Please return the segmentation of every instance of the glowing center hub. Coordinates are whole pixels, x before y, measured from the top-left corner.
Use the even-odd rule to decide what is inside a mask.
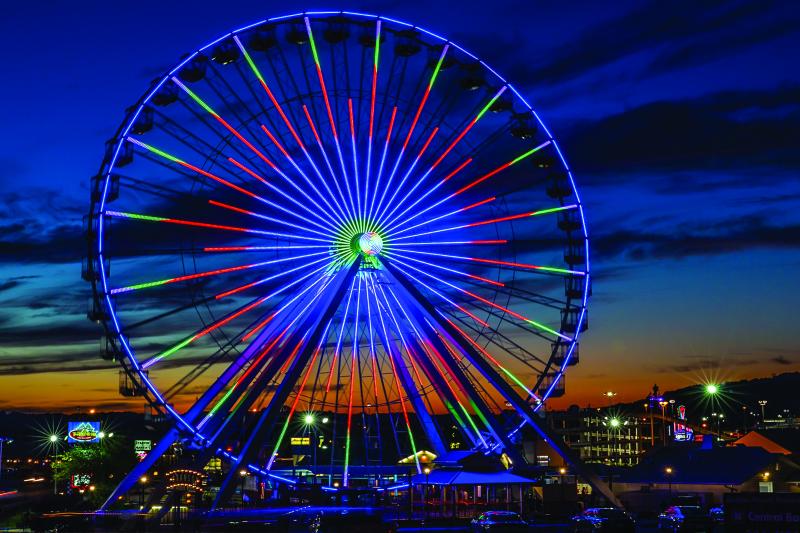
[[[365,232],[360,236],[358,242],[359,248],[365,255],[376,255],[381,252],[383,245],[383,241],[379,234],[375,232]]]

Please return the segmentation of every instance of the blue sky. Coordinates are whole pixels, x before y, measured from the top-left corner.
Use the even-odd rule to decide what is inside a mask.
[[[800,369],[796,305],[800,292],[796,277],[800,261],[800,77],[795,60],[800,47],[800,10],[789,2],[572,3],[462,2],[456,10],[451,2],[341,2],[334,7],[371,12],[411,21],[458,42],[503,73],[529,100],[559,140],[574,171],[589,220],[595,278],[589,329],[581,347],[581,363],[568,374],[566,402],[599,402],[602,390],[619,389],[624,399],[637,398],[657,380],[662,389],[686,385],[707,374],[732,379]],[[115,5],[104,2],[21,4],[0,22],[5,48],[0,172],[0,407],[41,407],[41,387],[62,391],[67,406],[89,402],[137,407],[116,397],[116,372],[98,357],[100,331],[84,319],[90,288],[80,280],[81,218],[88,209],[88,179],[100,166],[104,141],[113,135],[127,107],[139,98],[151,81],[188,53],[228,30],[265,17],[298,11],[296,2],[195,2],[141,2]],[[317,2],[307,9],[332,9]]]

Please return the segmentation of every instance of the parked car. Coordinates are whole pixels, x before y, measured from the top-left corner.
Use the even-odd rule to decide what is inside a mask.
[[[711,532],[714,526],[713,521],[699,506],[671,506],[664,510],[659,516],[658,525],[659,529],[664,529],[676,532],[676,531]]]
[[[610,531],[623,533],[635,531],[636,527],[635,521],[629,514],[622,510],[614,508],[590,508],[585,510],[580,514],[573,517],[576,532],[603,531]]]
[[[715,524],[720,524],[724,523],[724,509],[721,505],[717,507],[714,507],[709,510],[709,516]]]
[[[518,513],[506,511],[487,511],[482,513],[471,521],[471,530],[476,533],[481,532],[519,532],[528,530],[528,524],[521,517]]]

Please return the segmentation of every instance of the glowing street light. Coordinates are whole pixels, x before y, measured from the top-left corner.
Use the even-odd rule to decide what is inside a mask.
[[[305,415],[303,420],[306,425],[313,425],[315,422],[315,416],[311,413],[309,413]]]
[[[705,385],[705,393],[712,396],[716,395],[719,391],[719,386],[715,384],[711,383]]]
[[[621,424],[620,420],[618,418],[614,417],[609,420],[609,425],[613,428],[618,428]]]
[[[49,440],[51,443],[55,443],[57,442],[59,438],[57,435],[53,434],[49,436]]]

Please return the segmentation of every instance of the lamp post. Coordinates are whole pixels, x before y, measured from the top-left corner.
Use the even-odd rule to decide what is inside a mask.
[[[761,408],[762,418],[762,425],[766,424],[765,423],[765,407],[768,402],[767,400],[759,400],[758,403],[759,404]]]
[[[427,503],[428,495],[429,475],[431,471],[430,467],[425,467],[423,471],[425,475],[425,484],[423,498],[423,505],[424,519],[427,520]]]
[[[666,477],[668,481],[669,493],[670,500],[671,502],[672,494],[672,481],[673,469],[671,466],[667,466],[664,470],[665,476]]]
[[[662,437],[662,446],[666,446],[666,420],[665,409],[668,404],[668,402],[662,399],[662,400],[658,402],[662,410],[662,419],[661,425],[662,425],[661,429]]]
[[[240,491],[241,499],[241,508],[244,509],[244,505],[245,503],[244,499],[245,491],[245,484],[246,478],[248,474],[248,470],[243,469],[239,472],[241,479],[241,493]]]
[[[142,476],[139,481],[140,481],[140,509],[141,511],[144,507],[144,494],[145,486],[148,482],[148,478],[146,476]]]
[[[55,471],[55,463],[57,459],[58,446],[59,442],[59,436],[55,434],[51,434],[48,438],[51,447],[54,452],[51,459],[51,470],[53,478],[53,485],[54,495],[57,495],[57,481]]]
[[[316,416],[312,413],[307,413],[304,417],[304,424],[311,434],[310,442],[313,448],[313,458],[312,481],[312,485],[315,485],[316,481],[317,461],[317,450],[318,444],[316,434]]]

